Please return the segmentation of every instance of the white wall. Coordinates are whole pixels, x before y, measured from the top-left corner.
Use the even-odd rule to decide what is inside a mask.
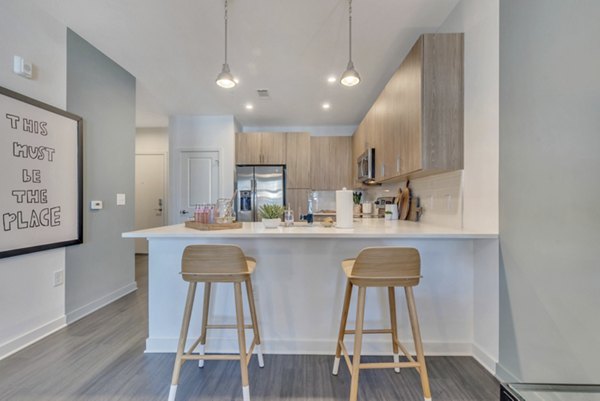
[[[220,151],[221,180],[219,197],[232,197],[234,189],[235,152],[235,137],[236,123],[233,116],[227,115],[225,116],[171,116],[169,124],[169,224],[174,224],[179,215],[179,204],[181,165],[179,151],[184,149],[203,150],[216,150]]]
[[[451,13],[439,29],[439,33],[464,32],[465,48],[464,73],[464,161],[463,184],[463,227],[467,229],[478,229],[493,232],[498,232],[498,197],[499,127],[499,0],[462,0]]]
[[[600,48],[597,43],[600,36],[600,3],[596,0],[565,1],[559,0],[502,0],[500,4],[500,130],[500,244],[501,248],[500,337],[500,371],[521,381],[551,383],[600,383],[600,320],[599,316],[600,290],[600,182],[597,175],[600,170]]]
[[[136,130],[135,145],[135,154],[148,152],[152,153],[157,152],[164,153],[168,153],[169,143],[168,128],[164,127],[147,127],[142,128],[138,127]]]
[[[65,27],[27,2],[3,1],[0,16],[0,85],[12,90],[64,109],[66,105],[66,36]],[[65,293],[64,286],[53,287],[53,272],[65,268],[65,253],[64,248],[52,250],[8,258],[0,259],[0,358],[41,337],[64,325],[65,321]],[[34,79],[27,80],[12,73],[13,55],[20,55],[34,64]]]

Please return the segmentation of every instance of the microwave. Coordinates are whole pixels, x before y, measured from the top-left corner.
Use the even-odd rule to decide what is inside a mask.
[[[373,183],[375,176],[375,148],[368,148],[365,152],[360,155],[357,160],[357,177],[358,181],[365,183]]]

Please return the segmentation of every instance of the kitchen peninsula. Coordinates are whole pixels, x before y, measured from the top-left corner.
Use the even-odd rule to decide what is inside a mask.
[[[260,223],[244,223],[243,228],[235,230],[201,231],[187,228],[182,224],[124,233],[125,238],[147,238],[149,242],[149,332],[145,352],[175,352],[180,328],[187,286],[179,274],[183,249],[190,244],[237,244],[249,256],[256,258],[258,263],[253,282],[264,352],[284,354],[329,354],[334,352],[345,281],[340,265],[341,260],[356,256],[361,249],[371,246],[414,246],[421,252],[423,280],[415,290],[426,354],[459,355],[474,355],[489,371],[494,371],[498,352],[498,234],[453,229],[412,222],[366,219],[355,221],[353,229],[326,228],[319,225],[286,227],[267,229]],[[232,286],[222,284],[213,289],[210,316],[211,322],[218,324],[236,321]],[[368,326],[388,326],[387,299],[382,289],[370,289],[367,293]],[[238,350],[235,331],[209,331],[206,352],[232,352]],[[391,353],[388,336],[373,335],[364,340],[365,354],[387,354]],[[411,338],[403,297],[398,297],[400,340]],[[192,319],[189,338],[195,338],[200,327],[200,317],[197,313]],[[202,285],[196,296],[197,308],[202,300]],[[353,325],[355,310],[351,304],[349,326]],[[247,309],[244,317],[250,318]]]

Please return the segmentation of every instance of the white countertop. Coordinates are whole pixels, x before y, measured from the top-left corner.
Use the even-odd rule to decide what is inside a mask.
[[[427,238],[434,239],[438,238],[459,239],[498,238],[498,233],[456,229],[436,226],[419,222],[403,221],[386,221],[382,219],[360,219],[355,220],[353,229],[339,229],[335,227],[324,227],[317,222],[310,226],[297,224],[292,227],[282,227],[268,229],[260,222],[253,223],[245,222],[241,229],[207,231],[203,231],[187,228],[182,224],[154,228],[123,233],[123,238],[146,238],[150,239],[167,238],[187,238],[200,237],[223,238]]]

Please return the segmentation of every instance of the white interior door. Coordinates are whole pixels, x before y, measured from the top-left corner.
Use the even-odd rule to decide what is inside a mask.
[[[135,229],[143,229],[161,226],[165,225],[165,213],[166,209],[165,200],[165,184],[166,176],[165,165],[165,154],[136,154],[135,179]],[[148,253],[147,239],[136,239],[135,248],[135,253]]]
[[[210,203],[216,203],[219,196],[220,189],[219,174],[219,153],[216,151],[181,151],[181,187],[179,214],[179,222],[183,222],[193,217],[194,209],[197,204]]]

